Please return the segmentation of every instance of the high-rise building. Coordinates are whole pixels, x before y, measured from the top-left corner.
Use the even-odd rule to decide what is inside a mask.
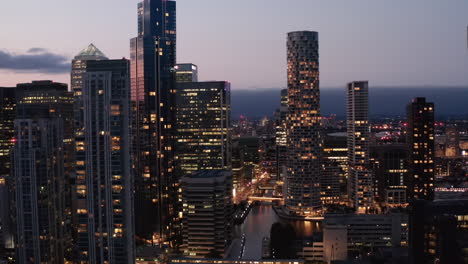
[[[174,176],[174,150],[175,90],[176,38],[176,2],[169,0],[144,0],[138,4],[138,36],[131,40],[131,83],[133,159],[135,174],[135,198],[136,226],[136,235],[138,244],[162,245],[166,241],[170,242],[173,228],[171,226],[175,211],[173,207],[176,197],[174,193],[176,180]]]
[[[287,125],[286,121],[288,109],[288,89],[281,89],[281,103],[280,107],[276,112],[276,128],[275,132],[276,136],[276,144],[277,166],[277,179],[283,180],[286,169],[287,161]]]
[[[181,180],[183,210],[182,213],[182,234],[183,242],[182,249],[185,256],[195,258],[223,258],[231,242],[232,238],[233,219],[232,216],[232,176],[230,171],[222,170],[201,170],[190,175],[184,176]]]
[[[176,121],[177,141],[176,145],[177,165],[177,174],[181,176],[201,170],[223,169],[230,170],[232,166],[231,158],[232,154],[231,129],[231,124],[230,83],[224,82],[186,82],[177,84],[177,108]]]
[[[338,133],[330,133],[324,136],[323,159],[323,173],[321,177],[321,199],[324,204],[338,204],[344,201],[347,193],[347,184],[348,162],[347,140],[346,133],[336,132]]]
[[[176,82],[198,82],[198,69],[197,65],[189,63],[186,63],[182,64],[178,64],[175,66]]]
[[[13,189],[8,187],[12,180],[11,169],[11,158],[10,154],[15,142],[14,125],[14,121],[16,114],[16,109],[15,88],[7,87],[0,87],[0,256],[5,256],[7,255],[7,251],[14,249],[14,241],[13,237],[14,233],[10,215],[10,196],[9,191]],[[3,258],[0,257],[0,263]]]
[[[401,207],[407,205],[407,192],[408,170],[408,154],[406,144],[396,143],[370,146],[370,152],[371,162],[373,165],[372,171],[373,171],[375,186],[374,185],[375,200],[383,206],[390,207]]]
[[[80,263],[133,263],[135,259],[135,253],[133,212],[133,179],[131,165],[130,108],[130,82],[129,61],[125,59],[119,60],[88,60],[82,74],[81,100],[83,104],[83,111],[77,123],[83,124],[82,130],[76,137],[76,187],[75,191],[76,199],[78,257]]]
[[[73,92],[74,100],[74,132],[75,140],[79,142],[84,142],[85,138],[84,129],[84,110],[83,93],[84,79],[86,72],[88,60],[89,61],[109,60],[94,44],[90,44],[76,55],[72,61],[71,80],[71,91]],[[71,192],[72,208],[74,213],[72,215],[72,224],[75,230],[79,226],[78,219],[79,214],[76,213],[76,211],[78,197],[75,190]],[[73,183],[72,188],[76,189],[76,179]],[[74,232],[74,239],[77,240],[77,232]]]
[[[319,66],[319,45],[317,32],[300,31],[289,33],[287,42],[288,76],[288,105],[287,124],[288,150],[287,172],[285,186],[285,201],[286,209],[291,214],[302,216],[316,215],[321,212],[320,187],[320,175],[322,170],[321,157],[321,147],[320,124],[321,120],[320,111]]]
[[[409,150],[410,173],[408,190],[410,199],[415,199],[434,200],[434,183],[435,179],[434,164],[434,142],[435,138],[434,131],[434,103],[426,102],[426,98],[415,98],[407,107],[407,129],[406,133]]]
[[[71,211],[69,183],[72,165],[73,139],[73,97],[67,90],[67,85],[48,81],[38,81],[30,83],[17,85],[16,97],[15,142],[12,156],[14,177],[16,238],[17,258],[18,263],[63,263],[71,257],[71,230],[70,221]]]
[[[372,207],[373,203],[373,183],[371,171],[369,169],[369,148],[370,136],[369,138],[370,129],[368,115],[368,81],[349,82],[347,89],[347,107],[348,159],[349,165],[348,196],[349,202],[351,207],[355,208],[357,213],[364,213]]]

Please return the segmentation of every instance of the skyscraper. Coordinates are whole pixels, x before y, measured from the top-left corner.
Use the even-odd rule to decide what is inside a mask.
[[[89,44],[86,48],[82,50],[76,55],[72,61],[71,80],[71,91],[73,92],[74,100],[74,132],[75,140],[79,142],[85,142],[84,127],[84,110],[83,93],[84,79],[86,72],[87,62],[93,60],[109,60],[94,44]],[[77,195],[75,191],[72,191],[72,198],[71,196],[73,207],[72,224],[76,230],[78,224],[78,214],[76,214],[76,208]],[[75,180],[72,188],[76,189],[76,182]],[[77,237],[73,238],[77,240]]]
[[[15,146],[13,152],[13,163],[15,194],[16,214],[15,222],[16,226],[17,259],[18,263],[63,263],[70,258],[71,251],[70,208],[70,190],[69,186],[70,168],[70,156],[73,131],[73,99],[71,93],[67,92],[67,85],[48,81],[40,81],[27,84],[18,84],[16,94]]]
[[[83,80],[87,65],[87,61],[92,60],[106,60],[108,59],[97,47],[91,44],[76,55],[72,61],[71,82],[71,90],[74,95],[74,104],[75,126],[75,132],[78,137],[83,135],[82,131],[84,126],[81,122],[83,121],[83,115],[84,107],[82,99]]]
[[[318,33],[308,31],[290,32],[287,40],[288,78],[288,112],[287,119],[288,129],[287,133],[289,150],[287,165],[288,169],[286,178],[285,199],[286,209],[292,214],[303,216],[315,215],[321,211],[320,188],[321,158],[321,147],[320,124],[321,120],[320,111],[319,68],[319,54]]]
[[[426,102],[426,98],[415,98],[407,107],[407,129],[406,133],[409,150],[410,173],[408,190],[410,199],[415,199],[434,200],[434,183],[435,179],[434,164],[434,141],[435,137],[434,132],[434,103]]]
[[[232,239],[233,218],[232,217],[232,176],[231,172],[223,170],[202,170],[195,173],[185,176],[181,180],[183,210],[182,215],[182,231],[183,243],[182,247],[184,254],[188,257],[194,257],[223,258]]]
[[[129,60],[88,60],[82,74],[82,90],[81,100],[83,104],[83,111],[77,123],[83,124],[82,130],[76,140],[76,212],[78,221],[77,234],[78,256],[80,263],[133,263],[135,259],[133,208],[133,180],[131,166],[130,117],[130,89]]]
[[[177,124],[176,128],[177,134],[176,152],[177,158],[177,170],[179,175],[183,176],[200,170],[221,169],[230,170],[232,166],[231,159],[232,154],[231,137],[231,124],[230,83],[224,82],[190,82],[177,84]]]
[[[175,200],[174,189],[176,180],[174,176],[174,145],[175,81],[174,70],[176,55],[176,2],[169,0],[145,0],[138,4],[138,36],[131,40],[131,81],[133,158],[135,174],[135,205],[136,215],[145,217],[136,217],[136,235],[140,244],[160,244],[169,240],[172,231],[171,224],[175,211],[173,207]]]
[[[198,69],[197,65],[189,63],[186,63],[182,64],[178,64],[175,66],[176,82],[198,82]]]
[[[369,169],[369,136],[370,130],[368,116],[368,81],[349,82],[347,89],[347,106],[348,160],[349,164],[348,197],[351,207],[355,208],[357,213],[364,213],[371,208],[373,201],[373,184],[371,171]]]
[[[288,89],[281,89],[281,103],[280,107],[276,112],[276,132],[275,130],[276,138],[276,144],[277,166],[277,178],[283,181],[284,175],[284,167],[286,167],[287,161],[287,125],[286,121],[288,109]]]
[[[14,248],[13,236],[14,232],[10,216],[10,196],[9,191],[13,189],[8,187],[12,180],[11,172],[11,158],[10,154],[15,142],[14,125],[14,121],[16,114],[16,109],[15,88],[7,87],[0,87],[0,255],[6,256],[6,251],[11,250]],[[0,261],[2,260],[0,256]]]

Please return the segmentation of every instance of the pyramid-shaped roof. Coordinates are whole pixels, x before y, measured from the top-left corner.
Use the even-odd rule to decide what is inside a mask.
[[[91,43],[87,48],[83,49],[80,53],[75,56],[75,59],[82,60],[106,60],[108,59],[95,45]]]

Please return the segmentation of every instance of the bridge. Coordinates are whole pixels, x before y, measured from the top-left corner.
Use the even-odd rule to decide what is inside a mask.
[[[264,202],[283,201],[283,198],[273,197],[261,197],[252,196],[248,197],[248,200],[253,202],[257,201]]]

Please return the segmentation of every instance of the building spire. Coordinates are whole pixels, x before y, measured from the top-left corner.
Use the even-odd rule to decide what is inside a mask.
[[[92,43],[88,45],[88,46],[75,56],[75,59],[82,60],[106,60],[108,59],[106,55],[99,50],[93,43]]]

